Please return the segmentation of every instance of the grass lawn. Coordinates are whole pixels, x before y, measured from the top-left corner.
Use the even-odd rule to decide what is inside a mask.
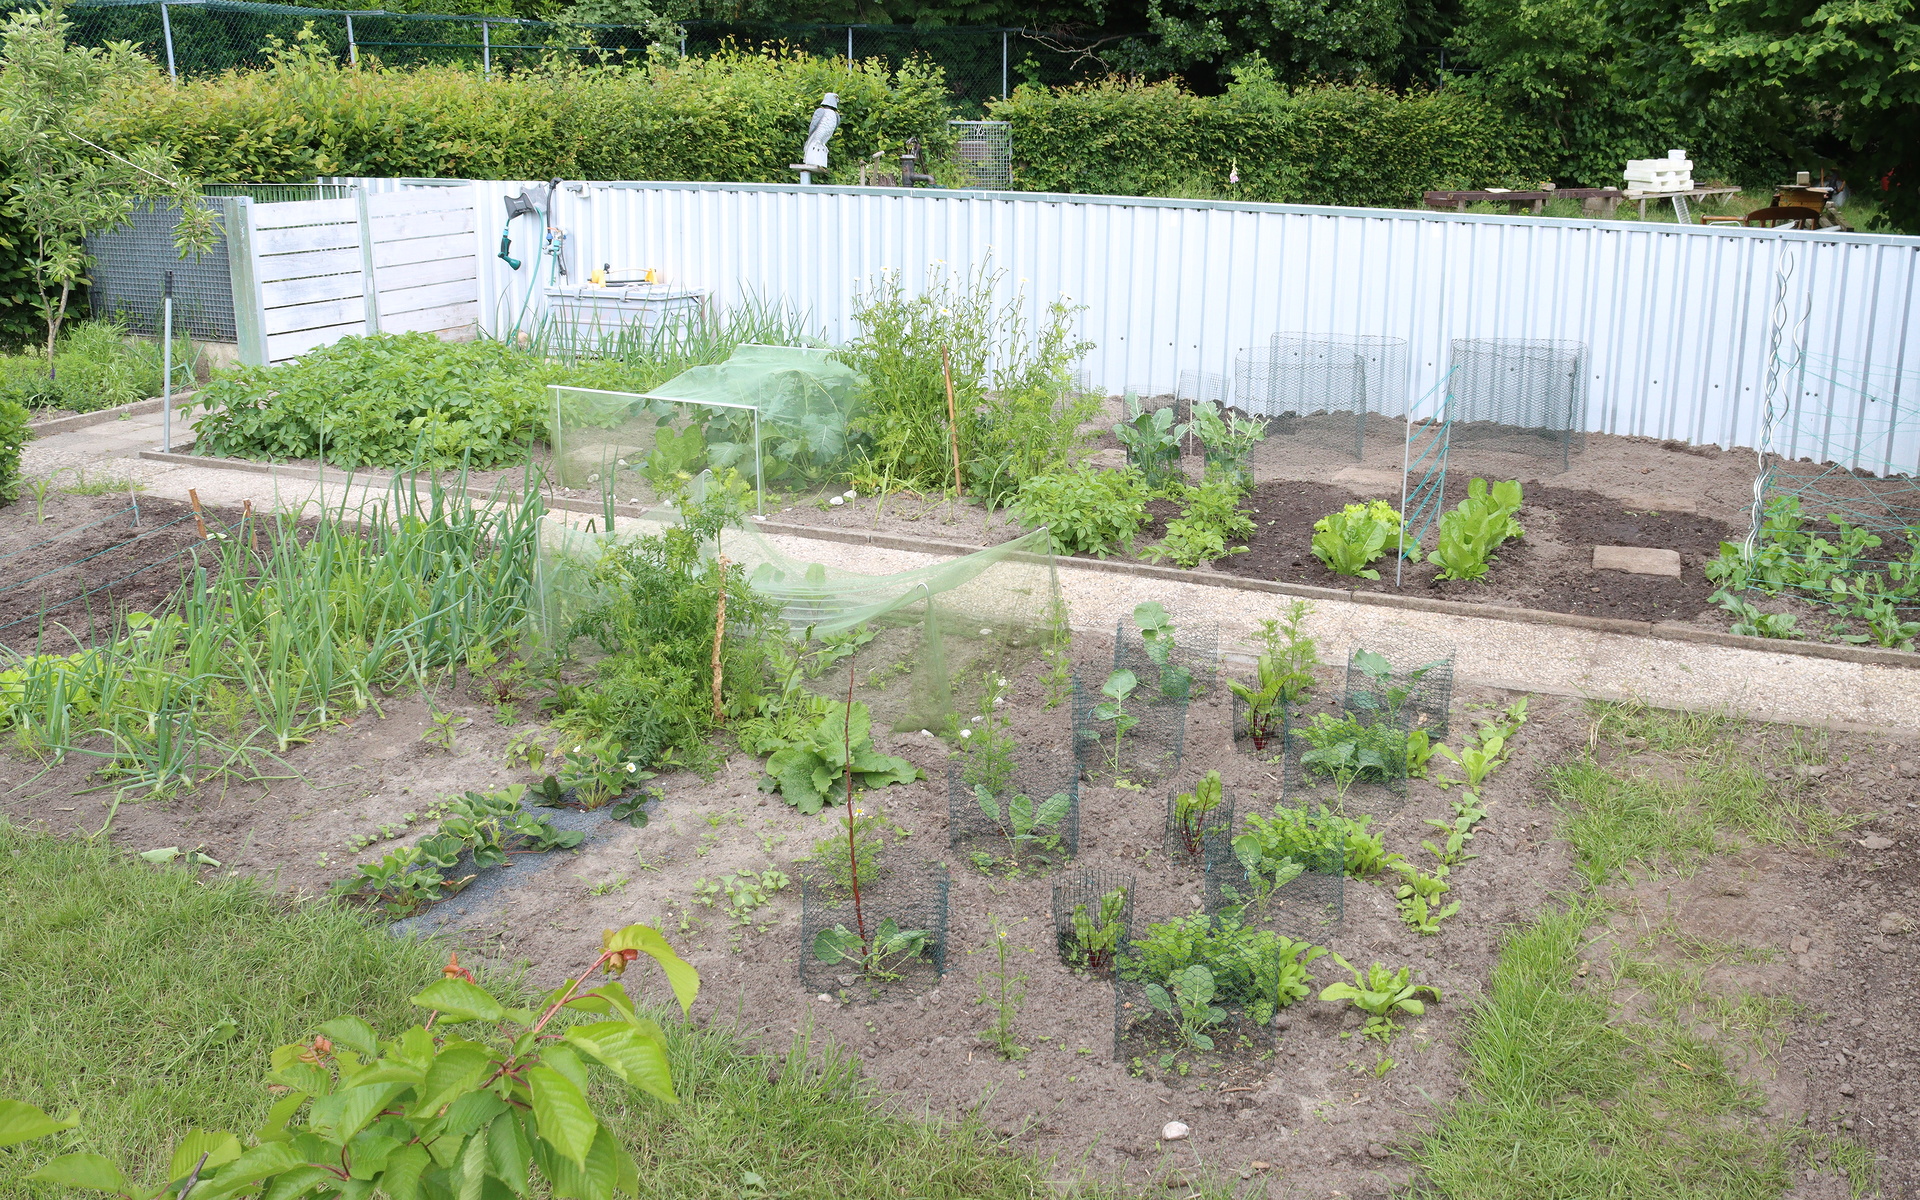
[[[193,1127],[247,1131],[259,1125],[270,1102],[262,1078],[273,1047],[300,1039],[333,1015],[358,1014],[386,1036],[419,1019],[405,998],[439,976],[443,950],[402,939],[331,903],[288,904],[244,879],[203,883],[182,870],[155,867],[99,846],[31,834],[0,822],[0,1097],[26,1101],[56,1114],[78,1108],[82,1125],[71,1134],[0,1151],[0,1195],[29,1197],[60,1194],[18,1179],[54,1153],[83,1150],[106,1154],[138,1180],[157,1178],[176,1139]],[[851,1058],[803,1041],[780,1054],[751,1053],[725,1032],[670,1027],[678,1110],[617,1087],[603,1086],[595,1102],[634,1152],[646,1196],[851,1200],[908,1197],[998,1200],[1050,1195],[1048,1165],[1002,1152],[979,1126],[926,1124],[876,1106]],[[503,997],[514,989],[496,977],[488,984]]]

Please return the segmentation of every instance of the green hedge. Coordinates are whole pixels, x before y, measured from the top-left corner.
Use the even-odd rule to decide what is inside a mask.
[[[937,148],[947,145],[948,92],[939,68],[913,62],[892,73],[879,64],[771,54],[726,54],[628,69],[527,71],[488,81],[473,71],[449,67],[402,71],[344,68],[318,57],[284,56],[272,70],[172,85],[159,75],[99,116],[116,144],[168,143],[185,171],[212,183],[306,181],[320,175],[538,179],[796,181],[787,165],[795,161],[820,96],[831,90],[841,97],[842,126],[833,146],[837,179],[849,179],[856,160],[879,150],[896,153],[907,137],[918,136]]]
[[[1401,95],[1368,86],[1318,86],[1287,90],[1260,74],[1245,74],[1221,96],[1196,96],[1173,81],[1154,83],[1115,79],[1063,89],[1019,87],[1010,99],[991,105],[993,117],[1012,122],[1015,166],[1021,186],[1029,190],[1372,206],[1416,205],[1425,189],[1530,185],[1548,177],[1552,146],[1542,133],[1482,100],[1442,92]]]

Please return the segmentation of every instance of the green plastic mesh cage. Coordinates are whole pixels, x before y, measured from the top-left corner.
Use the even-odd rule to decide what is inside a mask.
[[[835,483],[847,467],[849,420],[856,414],[862,379],[821,347],[740,345],[724,363],[692,368],[644,394],[552,385],[550,441],[554,481],[563,488],[582,490],[625,504],[660,504],[705,471],[736,470],[764,501],[766,491],[801,492]]]
[[[769,537],[750,527],[723,532],[716,552],[744,568],[751,588],[777,603],[789,630],[833,651],[807,685],[822,694],[845,701],[851,683],[854,701],[868,704],[876,731],[958,739],[958,731],[985,710],[1013,720],[1013,711],[992,706],[991,695],[1002,694],[1017,711],[1019,684],[1041,675],[1066,638],[1065,616],[1045,529],[988,550],[891,573],[865,574],[802,556],[845,552],[845,547],[801,538]],[[548,514],[541,522],[538,571],[543,631],[550,642],[564,638],[573,618],[599,603],[591,573],[604,551],[610,535],[578,528],[574,514]],[[1018,713],[1023,743],[1071,752],[1071,712],[1066,705]],[[614,537],[624,539],[656,532],[675,517],[664,510],[645,520],[622,520]]]

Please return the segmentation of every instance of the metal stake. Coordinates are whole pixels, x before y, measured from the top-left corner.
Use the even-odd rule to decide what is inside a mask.
[[[170,80],[177,83],[177,74],[173,41],[171,33],[169,9],[168,4],[162,3],[159,7],[167,58],[167,63]]]
[[[352,14],[346,14],[345,18],[350,64],[356,66],[358,62],[357,47]]]
[[[163,452],[171,454],[172,334],[172,316],[174,271],[166,270],[164,279],[162,315],[163,332],[163,377],[162,381],[163,419]]]
[[[1008,65],[1009,57],[1008,53],[1009,35],[1007,31],[1002,30],[1002,87],[1001,96],[1004,100],[1008,95]]]
[[[490,78],[490,23],[482,19],[481,26],[483,41],[483,78]]]
[[[849,25],[847,29],[847,49],[846,54],[848,67],[851,69],[853,65],[853,26]]]

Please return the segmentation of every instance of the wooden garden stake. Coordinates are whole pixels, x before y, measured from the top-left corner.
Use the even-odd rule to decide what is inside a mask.
[[[203,517],[201,505],[197,495],[197,489],[189,488],[189,497],[199,535],[203,541],[208,539],[208,532]]]
[[[257,558],[259,553],[257,531],[257,527],[253,521],[253,515],[251,511],[251,500],[247,499],[243,501],[243,521],[248,527],[251,552]]]
[[[961,463],[957,437],[957,421],[949,349],[943,346],[942,356],[943,362],[943,373],[949,417],[950,442],[955,482],[955,497],[962,496]]]
[[[718,558],[719,578],[716,624],[712,655],[712,719],[717,723],[723,722],[722,693],[723,674],[722,663],[722,644],[725,627],[725,571],[729,563],[727,558],[723,555]]]

